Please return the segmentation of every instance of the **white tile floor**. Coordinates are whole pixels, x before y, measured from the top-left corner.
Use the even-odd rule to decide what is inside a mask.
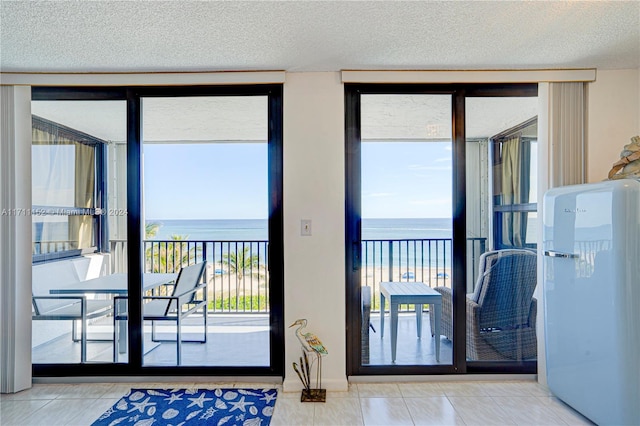
[[[271,425],[450,425],[583,425],[592,423],[551,395],[547,389],[535,382],[524,381],[447,381],[416,383],[363,383],[351,384],[348,392],[328,392],[327,403],[301,403],[299,392],[282,392],[282,385],[246,383],[225,384],[217,383],[156,383],[36,384],[32,389],[14,394],[3,394],[0,398],[0,424],[4,426],[54,425],[89,425],[132,387],[158,388],[169,387],[274,387],[280,390]]]

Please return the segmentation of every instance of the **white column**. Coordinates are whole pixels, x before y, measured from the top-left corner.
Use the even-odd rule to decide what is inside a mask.
[[[344,88],[339,73],[320,72],[316,73],[287,73],[284,89],[284,172],[285,320],[287,326],[302,317],[308,320],[307,330],[319,336],[329,353],[322,360],[322,387],[331,390],[347,391],[346,363],[345,258],[344,238],[345,226],[344,199]],[[292,367],[292,362],[298,362],[301,355],[301,346],[295,336],[293,328],[285,328],[285,370],[284,391],[293,391],[303,388]],[[301,236],[301,220],[312,220],[311,236]]]
[[[0,392],[5,393],[17,392],[31,387],[31,306],[32,228],[30,212],[31,204],[31,86],[0,86],[0,115],[1,119],[0,142],[0,348]]]

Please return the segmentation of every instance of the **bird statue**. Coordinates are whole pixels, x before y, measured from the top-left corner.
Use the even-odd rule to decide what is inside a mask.
[[[299,319],[289,326],[289,328],[293,327],[297,325],[297,329],[295,330],[296,336],[300,342],[306,359],[306,353],[314,353],[318,362],[317,366],[316,385],[317,390],[321,388],[321,375],[322,367],[321,369],[322,356],[328,354],[328,352],[318,337],[314,334],[309,332],[303,333],[302,329],[304,329],[307,325],[307,319]],[[304,377],[308,380],[301,379],[306,388],[309,389],[308,370],[307,372],[307,376]],[[300,377],[296,363],[295,362],[294,364],[294,368]],[[304,374],[304,368],[303,370],[303,376]]]

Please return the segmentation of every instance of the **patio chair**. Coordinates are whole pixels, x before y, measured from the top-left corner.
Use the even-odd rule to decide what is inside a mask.
[[[171,296],[163,296],[155,295],[143,297],[143,321],[152,321],[152,342],[176,342],[177,365],[181,365],[182,357],[182,342],[206,343],[207,339],[207,283],[201,281],[206,265],[206,261],[188,266],[182,267],[179,273]],[[182,340],[182,320],[200,309],[203,313],[204,335],[202,340]],[[119,312],[120,306],[126,307],[126,303],[118,303],[127,296],[113,298],[116,309],[114,316],[114,360],[117,359],[118,347],[118,332],[117,321],[128,320],[128,312]],[[156,338],[156,321],[168,321],[176,323],[176,340],[164,340]],[[199,299],[197,293],[202,289],[203,297]]]
[[[475,291],[466,297],[466,325],[467,329],[466,344],[466,354],[468,360],[517,360],[536,359],[537,355],[536,324],[537,302],[533,295],[537,282],[537,255],[533,251],[521,249],[507,249],[487,252],[481,255],[479,262],[479,273]],[[435,290],[441,293],[443,306],[441,325],[441,334],[451,340],[453,335],[452,312],[452,290],[446,287],[436,287]],[[431,332],[434,336],[434,323],[433,312],[430,312]]]
[[[87,356],[87,336],[88,320],[106,316],[113,311],[113,305],[111,300],[88,300],[85,295],[53,296],[38,296],[32,295],[32,320],[57,320],[72,321],[72,339],[76,342],[77,328],[77,323],[80,323],[81,329],[80,337],[81,349],[81,363],[85,363]]]
[[[361,363],[364,365],[369,364],[370,360],[370,344],[369,331],[371,324],[370,325],[371,302],[371,287],[367,286],[361,286],[361,313],[362,317],[361,334]]]

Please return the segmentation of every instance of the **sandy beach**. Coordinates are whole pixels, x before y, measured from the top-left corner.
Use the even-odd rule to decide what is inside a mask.
[[[243,274],[242,278],[235,274],[229,273],[222,265],[207,264],[208,290],[208,299],[217,301],[232,298],[251,297],[255,298],[259,296],[266,297],[267,275],[264,269]],[[423,282],[431,287],[445,286],[451,288],[451,269],[442,267],[429,269],[428,267],[415,269],[411,268],[400,270],[380,267],[374,268],[362,268],[361,286],[371,286],[373,291],[376,295],[379,291],[379,283],[387,281],[399,282],[414,281]]]
[[[415,269],[411,268],[394,269],[377,267],[378,268],[362,268],[361,285],[366,286],[367,285],[377,287],[379,282],[400,281],[414,281],[423,282],[431,287],[435,287],[442,286],[451,287],[451,269],[442,267],[437,268],[433,267],[430,270],[428,267]]]

